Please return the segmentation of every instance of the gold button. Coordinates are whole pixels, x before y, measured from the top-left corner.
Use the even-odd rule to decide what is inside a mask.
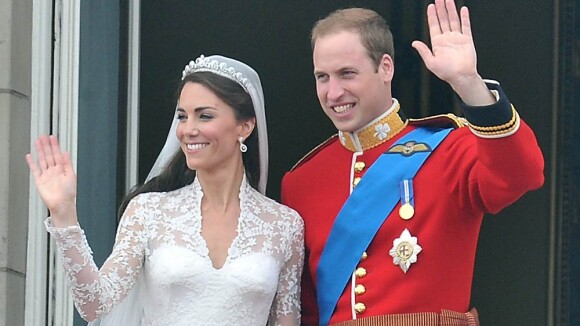
[[[365,167],[365,163],[363,162],[357,161],[356,163],[355,161],[354,168],[355,172],[361,172]]]
[[[360,267],[356,269],[355,273],[356,277],[361,278],[365,277],[367,274],[367,272],[365,268],[361,267]]]
[[[361,303],[356,303],[354,307],[355,311],[357,314],[361,314],[365,312],[366,308],[365,304]]]
[[[368,256],[366,252],[363,252],[362,257],[361,255],[361,260],[365,260]]]
[[[360,295],[364,294],[366,292],[366,288],[362,284],[358,284],[356,285],[354,290],[355,294]]]
[[[361,178],[359,177],[355,177],[353,180],[353,185],[356,187],[361,180]]]

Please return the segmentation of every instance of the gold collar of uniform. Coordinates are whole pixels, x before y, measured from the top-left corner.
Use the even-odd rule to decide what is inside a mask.
[[[368,150],[377,146],[392,138],[404,129],[408,125],[408,120],[400,110],[400,106],[397,100],[393,99],[394,102],[392,107],[382,115],[372,121],[367,125],[358,131],[352,133],[339,131],[339,140],[344,147],[353,152],[359,152]]]

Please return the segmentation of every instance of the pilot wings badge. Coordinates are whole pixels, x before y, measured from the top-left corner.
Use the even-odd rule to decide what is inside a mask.
[[[414,153],[421,152],[428,152],[432,151],[431,147],[425,143],[418,143],[414,141],[409,141],[403,144],[397,144],[390,148],[386,153],[389,154],[400,154],[406,157],[412,156]]]

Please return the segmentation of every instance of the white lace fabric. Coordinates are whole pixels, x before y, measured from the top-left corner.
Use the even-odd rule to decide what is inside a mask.
[[[166,193],[145,193],[134,198],[127,207],[119,226],[113,251],[100,270],[96,266],[83,231],[80,227],[53,228],[50,218],[45,222],[47,229],[56,239],[77,309],[86,320],[107,316],[130,292],[136,284],[144,283],[138,295],[139,306],[128,308],[139,320],[138,325],[298,325],[300,320],[300,280],[304,256],[303,249],[303,222],[296,212],[260,194],[244,181],[240,190],[241,214],[238,221],[237,234],[229,249],[227,258],[222,268],[217,269],[213,267],[205,240],[201,235],[201,201],[203,193],[197,179],[191,185]]]

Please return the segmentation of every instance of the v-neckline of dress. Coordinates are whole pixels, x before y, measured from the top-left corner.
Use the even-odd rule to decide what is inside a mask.
[[[208,244],[202,233],[203,217],[201,211],[201,202],[203,198],[203,190],[197,178],[194,179],[193,189],[196,195],[195,197],[197,201],[196,209],[198,210],[194,216],[198,216],[199,220],[199,227],[195,234],[200,237],[200,241],[204,251],[204,255],[202,255],[204,259],[212,270],[217,272],[221,271],[230,264],[232,257],[234,248],[236,247],[241,236],[241,225],[246,212],[245,205],[246,177],[244,176],[239,190],[240,208],[240,214],[238,217],[235,236],[228,247],[225,259],[221,267],[215,267],[210,255]]]

